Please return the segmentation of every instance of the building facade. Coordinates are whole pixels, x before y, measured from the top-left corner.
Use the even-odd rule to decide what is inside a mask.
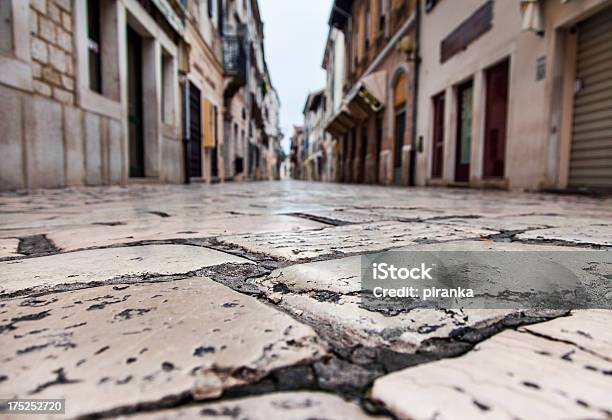
[[[325,143],[326,137],[324,129],[324,121],[326,106],[326,98],[325,91],[322,89],[308,95],[303,111],[304,119],[303,133],[305,141],[304,145],[306,156],[302,164],[304,168],[304,179],[311,181],[322,181],[326,175],[327,162],[326,145]]]
[[[291,178],[301,180],[306,180],[306,170],[305,163],[308,156],[308,145],[304,133],[304,128],[301,126],[294,125],[292,135],[290,139],[290,157],[289,170]]]
[[[216,1],[193,1],[186,4],[186,28],[185,39],[188,49],[185,55],[188,59],[188,66],[184,71],[182,83],[184,122],[184,143],[187,166],[185,176],[192,181],[200,180],[210,182],[218,178],[220,173],[225,168],[222,153],[224,136],[223,113],[223,96],[224,78],[222,38],[222,22],[223,10]]]
[[[422,185],[456,185],[527,189],[532,190],[612,188],[612,58],[609,52],[612,42],[612,2],[589,0],[548,0],[512,2],[511,1],[426,1],[422,21],[420,38],[422,63],[420,68],[417,130],[420,147],[417,160],[417,184]]]
[[[456,186],[538,190],[612,189],[612,99],[610,88],[612,77],[612,58],[610,54],[612,18],[612,0],[457,0],[381,1],[367,0],[338,0],[333,3],[323,65],[327,72],[326,94],[329,105],[324,124],[331,138],[332,161],[339,161],[334,181],[429,186]]]
[[[238,165],[235,157],[248,148],[235,146],[236,138],[226,132],[225,116],[229,106],[244,133],[241,144],[260,144],[262,136],[253,134],[255,114],[248,107],[252,107],[251,93],[265,85],[271,87],[262,48],[263,29],[256,1],[176,0],[5,0],[0,3],[0,102],[3,110],[0,120],[0,189],[42,188],[81,185],[119,185],[142,181],[178,183],[193,180],[229,179]],[[227,83],[235,71],[226,59],[228,48],[237,46],[240,51],[252,49],[257,72],[251,71],[247,87],[249,92],[234,102],[227,100]],[[227,23],[233,14],[236,3],[246,4],[245,26],[257,34],[228,46],[225,42]],[[250,171],[243,179],[255,178],[256,171]],[[264,127],[263,118],[259,117],[257,127]]]
[[[413,170],[414,150],[412,146],[414,69],[414,61],[416,29],[416,2],[393,0],[338,0],[333,3],[330,19],[330,33],[323,63],[328,72],[327,95],[332,99],[332,113],[326,118],[326,130],[331,136],[330,149],[337,157],[328,159],[333,163],[337,159],[336,169],[330,178],[346,182],[353,182],[408,185],[413,182]],[[342,98],[340,101],[338,84],[342,85]]]
[[[264,144],[264,154],[266,158],[267,166],[265,170],[266,172],[264,179],[271,180],[279,180],[281,176],[281,165],[285,158],[285,154],[282,148],[281,143],[284,135],[280,129],[280,99],[276,90],[272,86],[264,98],[264,132],[267,139],[267,145]],[[268,79],[269,80],[269,74],[266,72]],[[269,87],[272,84],[268,81]]]
[[[129,177],[146,177],[169,182],[178,182],[182,179],[178,79],[178,58],[184,25],[181,18],[182,8],[174,3],[163,13],[146,2],[127,0],[106,1],[32,0],[9,0],[0,3],[3,47],[0,53],[0,89],[4,111],[1,120],[2,169],[0,173],[2,189],[56,187],[85,184],[92,185],[125,183]]]
[[[256,0],[224,0],[223,36],[225,73],[224,94],[224,147],[223,152],[225,165],[224,178],[238,180],[248,179],[268,179],[278,175],[277,162],[281,135],[278,117],[280,102],[271,81],[265,58],[263,25]]]
[[[326,84],[325,89],[326,107],[324,117],[324,124],[327,124],[333,115],[339,112],[344,94],[345,75],[345,44],[344,33],[331,25],[329,29],[322,66],[326,73]],[[333,135],[325,129],[325,145],[324,149],[327,157],[323,181],[334,182],[341,181],[342,169],[342,158],[341,154],[342,146],[341,138]]]

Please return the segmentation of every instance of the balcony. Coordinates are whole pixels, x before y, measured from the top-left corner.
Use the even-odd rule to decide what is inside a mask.
[[[246,55],[244,47],[244,37],[239,35],[224,35],[223,40],[223,60],[225,76],[228,80],[224,94],[225,98],[231,98],[240,88],[246,84],[247,76],[247,64]]]

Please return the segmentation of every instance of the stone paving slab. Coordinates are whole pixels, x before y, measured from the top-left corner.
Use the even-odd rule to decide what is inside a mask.
[[[460,239],[477,238],[499,233],[495,231],[461,226],[449,226],[437,224],[421,223],[381,222],[364,225],[349,225],[299,232],[292,232],[236,235],[219,237],[218,241],[242,247],[250,251],[264,254],[292,261],[305,260],[325,256],[336,256],[377,251],[405,246],[417,243],[455,240]]]
[[[517,239],[522,240],[555,241],[559,241],[576,244],[588,244],[606,246],[612,246],[612,223],[602,223],[601,220],[599,224],[587,225],[574,225],[555,228],[534,230],[517,235]]]
[[[259,286],[266,297],[298,318],[313,326],[320,326],[322,334],[330,341],[337,338],[347,349],[353,346],[382,347],[400,353],[413,354],[433,339],[449,337],[466,328],[479,329],[502,323],[510,318],[518,318],[525,316],[548,318],[557,316],[564,311],[526,311],[515,309],[488,309],[442,310],[418,309],[389,316],[368,310],[360,305],[361,267],[361,256],[353,256],[345,258],[299,264],[276,270],[260,281]],[[534,251],[571,250],[575,248],[481,241],[456,241],[447,243],[414,245],[397,249],[403,251]]]
[[[318,392],[282,392],[259,396],[249,397],[226,402],[206,404],[193,407],[168,410],[161,412],[125,417],[123,419],[149,419],[158,420],[203,418],[207,419],[232,420],[238,419],[265,420],[277,419],[288,420],[320,419],[339,420],[383,419],[388,417],[382,416],[373,417],[366,415],[356,403],[347,402],[334,395]]]
[[[580,227],[599,226],[603,224],[600,218],[551,215],[513,215],[515,216],[493,217],[463,218],[451,218],[438,221],[436,223],[459,225],[466,225],[474,227],[504,231],[514,231],[544,229],[556,227]]]
[[[601,358],[612,362],[612,311],[606,310],[578,310],[572,312],[572,316],[561,318],[544,323],[521,327],[518,331],[525,331],[551,339],[574,344],[576,346]],[[608,374],[612,375],[612,371]]]
[[[245,232],[277,232],[297,232],[308,229],[319,229],[327,225],[313,221],[285,215],[267,215],[265,216],[256,216],[211,218],[203,220],[197,220],[174,218],[159,218],[152,222],[140,222],[132,224],[109,226],[100,225],[75,227],[56,230],[47,233],[47,237],[59,248],[63,250],[72,250],[95,247],[100,247],[149,240],[159,240],[193,238],[198,238],[237,234]]]
[[[304,215],[334,221],[340,224],[363,223],[368,223],[386,221],[425,221],[445,217],[460,216],[465,214],[465,212],[458,212],[451,209],[443,210],[435,210],[415,208],[344,208],[340,208],[319,210],[315,211],[303,210],[299,212]]]
[[[469,353],[446,362],[462,366],[411,377],[406,386],[397,381],[383,388],[381,399],[398,417],[432,415],[429,407],[442,408],[438,417],[503,418],[508,401],[518,401],[511,411],[533,419],[526,407],[534,400],[539,418],[556,417],[546,404],[580,417],[605,417],[599,393],[581,394],[594,388],[609,391],[610,354],[609,317],[596,311],[583,311],[542,324],[524,325],[566,313],[494,310],[417,310],[386,315],[359,307],[359,257],[345,257],[385,249],[428,250],[535,250],[502,235],[488,237],[501,231],[530,231],[512,238],[539,243],[537,250],[561,249],[557,244],[608,246],[612,204],[611,198],[440,188],[390,188],[290,181],[204,185],[130,185],[126,187],[93,187],[0,194],[0,239],[8,238],[8,253],[18,249],[33,255],[56,251],[43,234],[65,251],[99,247],[95,250],[0,262],[0,386],[0,394],[14,393],[28,397],[55,396],[61,391],[77,404],[69,407],[69,416],[122,408],[109,416],[134,409],[144,416],[195,417],[208,407],[205,416],[235,416],[359,418],[365,414],[355,405],[328,394],[279,394],[278,379],[304,374],[306,386],[358,395],[380,374],[417,365],[400,373],[437,366],[432,360]],[[265,272],[246,260],[204,248],[162,245],[101,249],[141,241],[214,237],[227,244],[299,263],[260,278],[251,274]],[[235,384],[245,389],[234,396],[250,394],[254,390],[273,393],[261,396],[190,403],[190,398],[212,398]],[[260,292],[267,304],[206,279],[205,275],[246,293]],[[456,383],[462,384],[466,400],[454,395]],[[180,409],[142,411],[165,407],[182,400]],[[481,354],[485,358],[463,365],[465,357]],[[507,359],[514,377],[498,368]],[[187,278],[184,273],[197,270],[209,263],[214,265]],[[437,381],[420,386],[409,385],[417,379]],[[517,329],[486,339],[494,333],[509,326]],[[222,263],[244,264],[233,271]],[[559,393],[554,382],[559,371]],[[478,351],[471,346],[483,340]]]
[[[546,339],[529,333],[509,330],[501,333],[478,345],[471,351],[461,357],[434,362],[392,373],[375,381],[371,394],[372,398],[381,402],[399,419],[527,419],[608,418],[612,415],[611,382],[612,360],[592,353],[570,342]],[[578,323],[582,329],[596,338],[601,331],[598,326],[605,320],[609,325],[612,321],[612,311],[597,311],[597,317],[601,320],[594,329],[584,316],[575,320],[570,317],[551,321],[555,327],[549,327],[547,323],[540,324],[535,328],[548,330],[560,328],[566,320],[573,329]],[[605,354],[612,355],[612,346],[606,345]]]
[[[12,238],[8,238],[6,239],[0,239],[0,258],[12,257],[16,257],[22,255],[18,253],[19,240]]]
[[[94,284],[124,277],[181,274],[212,266],[229,263],[241,264],[252,263],[248,260],[208,248],[180,245],[151,245],[145,246],[110,248],[72,252],[47,256],[0,262],[1,279],[0,284],[0,296],[20,292],[41,292],[61,286]]]
[[[0,303],[0,377],[0,394],[7,398],[67,398],[67,415],[71,417],[144,403],[154,403],[166,398],[166,403],[189,396],[198,399],[218,397],[224,389],[257,381],[273,370],[287,366],[315,361],[326,354],[326,350],[311,328],[301,324],[279,311],[206,278],[202,277],[163,283],[106,286],[47,295],[42,297],[14,299]]]

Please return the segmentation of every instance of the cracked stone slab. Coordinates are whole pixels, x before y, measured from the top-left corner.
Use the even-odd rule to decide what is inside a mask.
[[[283,392],[245,398],[225,402],[213,403],[183,408],[168,410],[162,412],[126,417],[126,419],[154,419],[152,420],[205,418],[216,419],[237,419],[266,420],[275,419],[292,420],[317,419],[340,420],[380,419],[382,417],[371,417],[364,413],[357,404],[346,401],[337,396],[320,392],[308,392]]]
[[[435,210],[416,208],[369,208],[341,208],[312,211],[304,211],[300,212],[304,217],[308,216],[316,218],[326,219],[341,224],[357,224],[387,221],[424,221],[444,217],[460,216],[465,214],[465,212],[455,212],[451,210]]]
[[[2,302],[0,309],[0,374],[4,379],[0,384],[0,394],[9,398],[67,398],[67,416],[72,417],[150,403],[168,403],[186,397],[198,399],[217,398],[226,389],[258,381],[275,369],[318,360],[326,354],[326,349],[311,328],[295,321],[291,317],[252,298],[238,293],[207,278],[194,277],[173,282],[107,286]]]
[[[41,233],[47,233],[47,237],[59,248],[65,250],[72,250],[95,247],[99,247],[150,240],[198,238],[237,234],[247,232],[283,232],[294,233],[308,229],[319,229],[327,225],[317,222],[296,217],[281,215],[267,215],[263,216],[225,217],[210,218],[206,220],[192,220],[188,218],[158,218],[152,222],[141,221],[129,224],[112,226],[100,225],[94,225],[65,228]]]
[[[526,332],[507,330],[479,344],[471,351],[461,357],[434,362],[396,372],[375,380],[371,394],[372,398],[381,402],[399,419],[512,419],[521,418],[526,419],[609,418],[612,414],[612,400],[609,395],[612,390],[612,359],[603,358],[569,342],[552,340]],[[588,331],[590,325],[583,323],[591,318],[574,319],[567,317],[551,321],[555,325],[549,328],[548,323],[538,324],[535,328],[556,329],[566,321],[570,325],[579,325]],[[612,323],[612,314],[596,313],[602,322]],[[605,345],[607,355],[612,354],[612,348],[608,341]]]
[[[455,217],[437,221],[436,223],[455,225],[466,225],[486,229],[490,229],[502,231],[515,231],[543,229],[562,227],[591,226],[597,226],[601,225],[601,219],[595,218],[554,215],[532,215],[515,215],[500,217],[487,217],[467,218]]]
[[[0,284],[0,296],[23,291],[43,291],[66,285],[98,283],[123,277],[182,274],[208,267],[229,263],[244,264],[253,262],[242,258],[207,248],[182,245],[149,245],[129,247],[87,250],[11,261],[0,262],[0,270],[2,277]]]
[[[525,331],[551,339],[574,344],[576,346],[586,351],[612,362],[612,328],[610,327],[612,323],[612,311],[608,310],[594,310],[577,310],[572,312],[572,316],[561,318],[544,323],[536,324],[519,328],[520,331]]]
[[[0,239],[0,258],[15,257],[22,256],[18,252],[19,240],[14,238],[9,238],[5,239]]]
[[[473,228],[466,226],[449,226],[437,224],[423,223],[382,222],[363,225],[350,225],[298,232],[251,234],[218,237],[219,241],[242,247],[252,252],[261,253],[293,261],[305,260],[325,256],[340,255],[370,252],[394,248],[425,242],[448,241],[460,239],[477,238],[498,233],[497,231]]]
[[[567,226],[555,228],[534,230],[517,235],[517,239],[522,240],[559,241],[577,244],[588,244],[606,246],[612,246],[612,223],[600,223],[596,225],[581,225]]]
[[[361,256],[353,256],[345,258],[299,264],[276,270],[259,282],[262,293],[270,300],[304,322],[314,326],[325,339],[345,349],[360,346],[371,348],[384,348],[394,352],[410,355],[426,349],[443,354],[445,349],[438,350],[429,346],[432,340],[447,339],[469,330],[475,331],[474,338],[487,336],[487,329],[540,319],[549,319],[567,312],[509,309],[461,309],[445,310],[417,309],[390,316],[361,307],[360,289],[361,285]],[[530,245],[526,244],[482,241],[456,241],[442,244],[426,244],[400,248],[401,251],[488,251],[545,251],[574,249],[567,247]]]

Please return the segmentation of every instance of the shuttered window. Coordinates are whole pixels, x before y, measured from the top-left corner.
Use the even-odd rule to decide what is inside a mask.
[[[209,148],[215,147],[216,141],[216,133],[217,129],[216,118],[216,108],[206,97],[203,101],[203,105],[202,109],[204,125],[203,134],[203,146]]]

